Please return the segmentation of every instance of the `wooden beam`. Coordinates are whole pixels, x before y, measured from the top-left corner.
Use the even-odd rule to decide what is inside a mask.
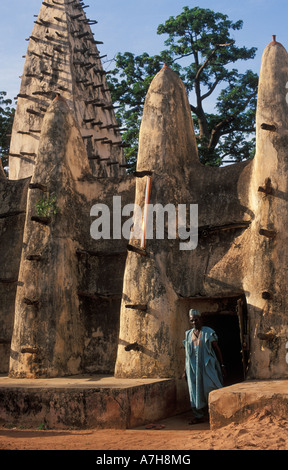
[[[136,310],[147,311],[147,305],[136,304],[134,305],[126,305],[125,308],[128,309],[132,309]]]
[[[147,256],[148,254],[146,250],[142,248],[140,248],[130,244],[127,245],[127,250],[130,251],[134,252],[143,256]]]
[[[261,229],[259,230],[259,234],[266,237],[270,239],[274,239],[276,237],[277,233],[275,230]]]
[[[269,124],[265,123],[262,123],[261,125],[261,129],[270,131],[275,132],[276,130],[276,126],[274,125]]]
[[[140,347],[138,343],[136,342],[129,344],[126,346],[125,347],[125,351],[129,351],[128,352],[132,350],[136,351],[140,351]]]

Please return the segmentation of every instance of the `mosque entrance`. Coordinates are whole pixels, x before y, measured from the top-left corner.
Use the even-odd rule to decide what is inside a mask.
[[[245,380],[247,371],[249,350],[247,326],[247,308],[245,296],[216,299],[205,299],[202,304],[197,306],[202,313],[203,324],[214,329],[218,337],[218,341],[222,354],[226,370],[226,378],[223,386],[228,386]]]

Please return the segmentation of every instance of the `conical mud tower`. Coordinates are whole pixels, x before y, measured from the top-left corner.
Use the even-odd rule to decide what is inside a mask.
[[[287,356],[288,337],[287,316],[288,308],[287,299],[286,276],[288,260],[288,237],[287,233],[288,217],[287,195],[288,191],[287,181],[288,169],[287,155],[288,119],[288,102],[287,98],[288,76],[288,55],[283,45],[277,42],[274,35],[272,42],[268,44],[263,53],[259,83],[256,122],[256,154],[251,164],[252,170],[250,189],[250,207],[254,215],[247,255],[245,279],[243,283],[249,302],[249,313],[251,333],[255,331],[251,338],[251,374],[262,378],[279,377],[286,376],[288,371]]]
[[[163,377],[179,375],[183,367],[183,354],[182,347],[183,325],[187,325],[187,315],[182,315],[177,306],[179,285],[185,283],[183,270],[187,256],[186,246],[182,252],[180,236],[176,232],[176,217],[180,203],[185,207],[185,227],[186,225],[186,203],[189,211],[191,199],[190,194],[190,183],[194,166],[200,166],[197,150],[191,113],[184,85],[175,72],[165,66],[156,76],[151,85],[146,99],[143,118],[141,126],[137,170],[143,177],[137,179],[135,203],[144,210],[147,187],[150,194],[150,205],[161,207],[155,214],[162,219],[155,222],[161,233],[153,233],[153,240],[144,240],[144,244],[131,240],[131,249],[126,263],[121,314],[120,340],[115,372],[116,376],[135,377]],[[164,223],[164,211],[171,209],[170,217]]]
[[[18,179],[31,176],[37,157],[40,134],[44,115],[54,98],[58,94],[65,98],[78,124],[87,149],[89,161],[94,174],[103,176],[125,174],[125,170],[119,166],[124,165],[121,136],[114,114],[111,98],[97,45],[102,43],[94,38],[90,26],[98,22],[87,18],[83,9],[83,3],[78,0],[71,1],[61,0],[54,2],[50,0],[43,3],[31,34],[28,46],[12,134],[9,163],[9,179]]]
[[[51,377],[76,374],[82,372],[83,336],[83,326],[79,307],[78,286],[78,261],[76,252],[81,238],[79,214],[83,222],[83,207],[76,181],[88,175],[90,170],[84,144],[71,112],[66,102],[57,99],[46,113],[43,121],[37,159],[30,185],[23,242],[23,248],[20,266],[19,279],[22,283],[18,287],[16,296],[14,328],[11,347],[10,376],[41,377]],[[44,214],[38,215],[35,209],[41,192],[49,205]],[[45,171],[49,164],[49,172]]]
[[[9,374],[13,377],[54,377],[88,372],[113,373],[116,353],[123,272],[126,252],[126,240],[93,240],[90,235],[91,218],[90,212],[93,205],[101,201],[110,208],[115,194],[123,195],[123,201],[133,201],[134,187],[134,176],[126,177],[121,138],[97,45],[90,28],[95,22],[87,19],[81,1],[44,1],[29,41],[12,134],[9,168],[9,180],[1,177],[1,193],[5,202],[1,207],[0,233],[2,242],[1,265],[0,287],[2,292],[0,346],[3,352],[0,367],[2,372],[7,372],[10,354]]]

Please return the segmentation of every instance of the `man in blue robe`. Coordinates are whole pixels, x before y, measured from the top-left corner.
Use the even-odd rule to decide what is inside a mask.
[[[197,310],[191,309],[189,312],[189,318],[192,328],[186,332],[184,341],[185,349],[185,373],[187,381],[191,405],[194,417],[190,424],[206,421],[208,417],[208,399],[209,393],[213,390],[218,389],[223,387],[223,377],[225,374],[221,351],[218,345],[218,339],[214,330],[208,327],[202,325],[201,313]]]

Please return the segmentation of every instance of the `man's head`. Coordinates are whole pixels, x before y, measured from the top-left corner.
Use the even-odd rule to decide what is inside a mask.
[[[190,309],[189,312],[189,320],[193,328],[199,329],[202,325],[202,320],[200,311],[194,309]]]

